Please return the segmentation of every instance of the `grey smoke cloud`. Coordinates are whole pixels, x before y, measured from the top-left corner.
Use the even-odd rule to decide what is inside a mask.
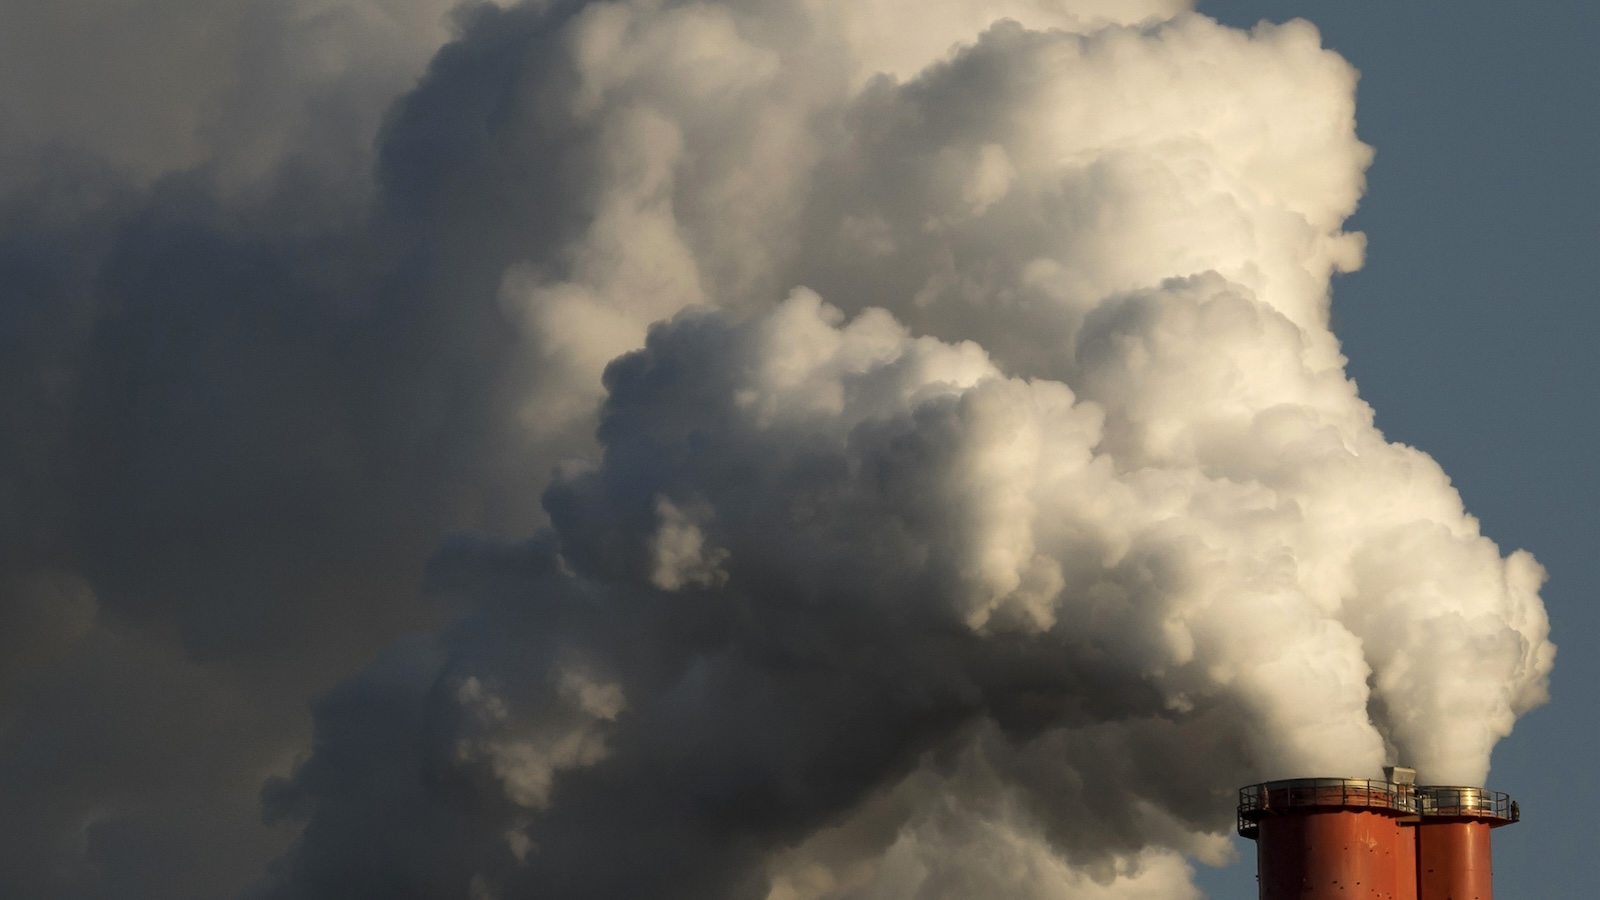
[[[1,535],[0,892],[19,896],[494,897],[1193,897],[1187,859],[1223,860],[1234,786],[1259,777],[1369,773],[1400,758],[1439,781],[1482,782],[1493,743],[1542,698],[1552,658],[1535,561],[1487,541],[1434,461],[1377,433],[1327,323],[1329,277],[1360,265],[1363,238],[1343,231],[1371,152],[1354,137],[1353,72],[1303,23],[1234,32],[1173,3],[567,3],[465,6],[264,2],[208,6],[202,34],[179,6],[144,5],[151,39],[122,41],[65,80],[5,79],[11,177],[0,213]],[[54,48],[126,30],[121,7],[65,23],[56,7],[17,6],[9,34],[37,33],[29,75],[51,71]],[[71,100],[115,80],[104,102],[176,125],[144,131]]]
[[[0,11],[0,121],[7,136],[0,145],[44,145],[90,153],[136,180],[145,181],[200,166],[211,170],[226,188],[240,189],[269,177],[286,161],[337,176],[342,188],[360,191],[373,139],[388,103],[413,84],[437,49],[451,37],[452,0],[142,0],[136,3],[93,1],[72,5],[20,0]]]

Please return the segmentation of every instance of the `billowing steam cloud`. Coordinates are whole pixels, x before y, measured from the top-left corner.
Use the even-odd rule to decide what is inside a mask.
[[[37,139],[4,149],[29,165],[3,207],[6,326],[20,349],[0,383],[7,541],[0,661],[0,894],[203,897],[248,888],[258,900],[329,898],[1196,898],[1186,858],[1225,859],[1234,787],[1252,780],[1310,774],[1374,775],[1387,761],[1416,765],[1431,782],[1483,783],[1494,743],[1540,701],[1553,656],[1532,556],[1499,554],[1428,455],[1384,440],[1348,377],[1328,319],[1330,276],[1361,264],[1362,236],[1343,232],[1371,153],[1354,135],[1354,72],[1303,23],[1231,31],[1171,0],[559,2],[465,8],[418,85],[387,106],[437,45],[438,2],[285,5],[227,94],[180,97],[188,137],[127,150],[13,98],[0,112],[79,149],[41,155]],[[302,60],[306,35],[327,39],[321,69]]]

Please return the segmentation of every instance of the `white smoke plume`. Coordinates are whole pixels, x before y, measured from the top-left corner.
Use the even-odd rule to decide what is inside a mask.
[[[6,299],[31,343],[0,411],[28,439],[0,457],[10,576],[0,613],[29,649],[0,671],[1,825],[1,889],[110,897],[134,882],[167,897],[208,896],[246,884],[258,900],[380,896],[432,898],[1197,898],[1189,861],[1224,862],[1238,785],[1300,775],[1375,776],[1385,763],[1416,765],[1427,782],[1483,784],[1494,744],[1543,694],[1553,657],[1534,558],[1488,541],[1434,460],[1377,432],[1329,327],[1330,278],[1360,266],[1364,239],[1341,229],[1359,199],[1370,151],[1354,134],[1354,71],[1304,22],[1238,32],[1169,0],[561,2],[463,6],[448,44],[437,1],[236,5],[289,35],[240,68],[225,117],[194,92],[172,106],[187,130],[116,156],[96,123],[0,96],[0,109],[99,162],[39,168],[5,201],[0,266],[37,291]],[[48,711],[139,672],[167,672],[186,726],[222,707],[250,723],[207,746],[204,776],[150,748],[141,763],[224,819],[260,784],[271,837],[237,838],[205,875],[134,871],[129,853],[164,860],[206,821],[111,779],[66,778],[53,799],[16,777],[50,740],[94,758]],[[427,566],[428,607],[403,601],[428,545],[457,528]],[[315,694],[311,735],[290,712]],[[129,836],[156,821],[165,844]]]

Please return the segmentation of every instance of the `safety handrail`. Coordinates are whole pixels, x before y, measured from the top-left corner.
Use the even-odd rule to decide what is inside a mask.
[[[1467,818],[1489,820],[1496,826],[1520,821],[1520,807],[1507,793],[1478,788],[1458,786],[1422,786],[1369,779],[1337,778],[1303,778],[1262,783],[1240,788],[1236,827],[1240,835],[1254,838],[1259,832],[1261,819],[1276,812],[1308,808],[1372,810],[1422,818]]]
[[[1507,793],[1473,787],[1453,786],[1424,786],[1418,788],[1420,815],[1433,817],[1480,818],[1497,820],[1502,823],[1513,823],[1520,820],[1520,807]]]
[[[1406,815],[1416,815],[1418,811],[1417,797],[1413,785],[1393,783],[1383,780],[1344,778],[1305,778],[1270,782],[1245,787],[1240,790],[1237,827],[1240,834],[1252,838],[1259,829],[1259,819],[1275,811],[1296,808],[1350,808],[1384,810]]]

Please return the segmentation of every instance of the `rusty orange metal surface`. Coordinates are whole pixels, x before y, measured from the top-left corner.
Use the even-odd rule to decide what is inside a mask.
[[[1455,818],[1451,819],[1426,819],[1417,826],[1417,844],[1418,900],[1492,900],[1491,823],[1477,819]]]
[[[1238,834],[1258,841],[1257,867],[1260,900],[1492,900],[1491,829],[1521,821],[1520,807],[1507,794],[1478,787],[1414,784],[1412,771],[1396,767],[1385,770],[1385,776],[1407,775],[1395,781],[1320,777],[1282,780],[1241,787],[1237,818]]]
[[[1416,857],[1402,845],[1412,840],[1412,830],[1392,815],[1372,809],[1301,809],[1291,813],[1265,816],[1259,822],[1257,861],[1261,900],[1415,900],[1415,868],[1406,864]]]
[[[1417,829],[1414,825],[1404,824],[1401,829],[1401,834],[1398,846],[1398,873],[1397,896],[1402,900],[1420,900],[1417,870]]]

